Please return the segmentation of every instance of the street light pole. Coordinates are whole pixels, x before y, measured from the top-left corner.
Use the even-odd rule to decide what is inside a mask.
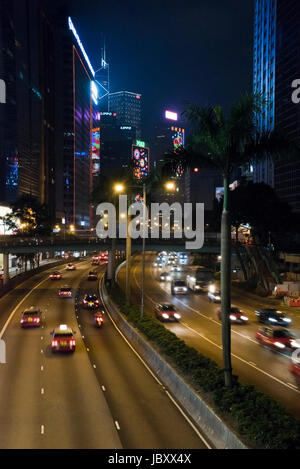
[[[126,247],[126,283],[125,288],[126,298],[126,302],[129,306],[130,302],[130,292],[131,288],[130,281],[131,281],[130,277],[131,263],[131,241],[130,224],[131,218],[128,212],[128,207],[127,209],[127,226]]]
[[[146,211],[147,213],[146,204],[146,185],[147,184],[143,183],[143,228],[142,249],[142,278],[141,299],[141,317],[145,316],[144,315],[144,290],[145,270],[145,246],[146,230],[148,230],[148,221],[146,221]]]

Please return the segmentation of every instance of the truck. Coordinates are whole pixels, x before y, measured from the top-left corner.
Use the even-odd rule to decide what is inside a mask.
[[[188,273],[186,277],[186,282],[189,289],[195,292],[204,292],[208,291],[209,286],[214,284],[214,276],[213,271],[206,267],[202,266],[190,266],[188,269]]]

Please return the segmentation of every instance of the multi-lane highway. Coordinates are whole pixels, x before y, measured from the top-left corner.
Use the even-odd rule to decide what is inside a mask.
[[[49,280],[49,273],[55,269],[36,275],[0,299],[0,337],[5,340],[7,349],[6,364],[0,364],[0,448],[7,448],[207,448],[211,446],[204,435],[200,434],[180,408],[170,399],[164,389],[144,365],[135,352],[110,321],[106,311],[103,329],[96,329],[93,324],[93,313],[82,308],[81,301],[85,292],[98,293],[98,282],[87,282],[87,273],[91,270],[90,259],[77,264],[76,271],[67,271],[62,267],[63,278],[57,282]],[[52,354],[50,332],[60,324],[68,324],[76,333],[76,350],[74,354]],[[42,310],[42,326],[35,329],[21,329],[20,324],[21,312],[33,305]],[[57,296],[58,287],[68,284],[78,295],[78,303],[73,299],[62,299]],[[100,278],[105,268],[101,266],[97,268]]]
[[[255,308],[264,307],[264,300],[255,300],[235,292],[232,300],[233,304],[243,309],[249,318],[249,325],[232,325],[232,352],[233,370],[240,378],[243,383],[253,384],[267,394],[271,395],[296,416],[300,418],[300,391],[289,370],[290,357],[283,354],[275,353],[259,346],[255,339],[255,333],[259,326],[254,313]],[[152,266],[156,257],[155,253],[147,253],[146,258],[145,295],[145,310],[154,315],[154,308],[157,303],[164,302],[171,302],[175,305],[182,315],[181,323],[165,323],[167,327],[196,349],[215,360],[222,367],[222,355],[221,324],[217,316],[217,311],[220,306],[209,302],[206,294],[195,294],[190,292],[186,295],[171,296],[170,282],[160,282],[159,278],[161,271]],[[141,290],[141,255],[135,255],[132,266],[132,299],[136,304],[140,304]],[[292,311],[289,315],[293,321],[292,331],[300,338],[300,318]],[[124,284],[124,267],[119,274],[120,281]]]

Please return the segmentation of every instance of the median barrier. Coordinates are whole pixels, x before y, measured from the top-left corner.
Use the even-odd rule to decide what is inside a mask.
[[[129,324],[120,312],[118,307],[109,296],[105,287],[104,282],[102,282],[101,287],[102,298],[112,318],[122,333],[150,368],[176,400],[199,429],[205,434],[216,449],[248,449],[245,445],[233,431],[218,417],[214,411],[178,374],[175,370],[150,344],[133,326]]]

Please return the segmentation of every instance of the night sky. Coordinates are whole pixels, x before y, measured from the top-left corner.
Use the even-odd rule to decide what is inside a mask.
[[[252,60],[253,0],[158,0],[146,1],[130,0],[124,1],[72,0],[72,14],[75,26],[96,70],[100,66],[101,50],[101,32],[106,36],[107,50],[107,59],[111,68],[111,91],[125,90],[142,93],[144,117],[147,131],[152,122],[160,117],[165,108],[183,110],[187,102],[198,103],[202,105],[219,104],[228,109],[233,101],[243,92],[252,90]]]

